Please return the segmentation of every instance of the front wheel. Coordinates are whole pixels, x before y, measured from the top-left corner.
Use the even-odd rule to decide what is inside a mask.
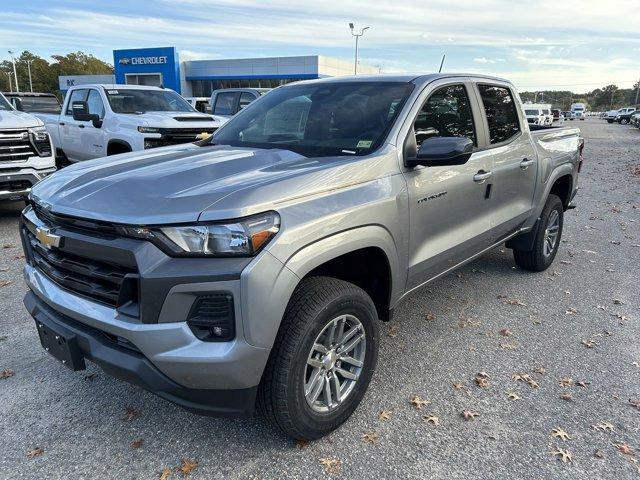
[[[621,119],[620,124],[625,125],[627,125],[629,122],[629,120],[625,119]]]
[[[515,261],[518,266],[526,270],[533,271],[544,271],[551,265],[557,253],[562,235],[564,209],[560,198],[555,195],[551,194],[548,198],[536,227],[535,237],[532,250],[514,250],[513,252]]]
[[[368,387],[377,362],[379,337],[378,316],[372,300],[362,289],[348,282],[328,277],[311,277],[301,281],[288,305],[261,382],[258,395],[258,407],[268,420],[288,435],[296,439],[310,440],[319,438],[333,431],[346,421],[360,403]]]

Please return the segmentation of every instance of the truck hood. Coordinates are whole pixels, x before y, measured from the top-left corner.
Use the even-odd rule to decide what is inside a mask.
[[[123,224],[146,225],[177,223],[226,218],[253,213],[252,209],[268,209],[276,203],[288,197],[309,194],[332,183],[332,178],[353,183],[354,174],[332,175],[326,170],[333,168],[342,168],[358,159],[341,157],[308,158],[288,150],[239,148],[226,146],[185,144],[81,162],[67,167],[44,179],[32,189],[32,198],[54,213]],[[218,208],[218,204],[226,197],[230,199]]]
[[[0,110],[0,128],[6,129],[21,128],[28,128],[42,125],[42,122],[32,115],[27,113],[14,110],[8,111]]]
[[[209,128],[221,126],[221,122],[210,115],[197,112],[146,112],[133,118],[139,118],[142,124],[146,126],[160,128]]]

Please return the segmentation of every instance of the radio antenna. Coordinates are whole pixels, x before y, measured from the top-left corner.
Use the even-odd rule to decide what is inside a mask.
[[[441,73],[443,66],[445,60],[446,54],[443,54],[439,70],[438,74],[439,73]]]

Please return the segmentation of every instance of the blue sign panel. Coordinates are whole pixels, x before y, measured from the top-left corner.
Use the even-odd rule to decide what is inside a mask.
[[[119,50],[113,50],[116,83],[121,84],[134,83],[132,84],[153,85],[160,84],[165,87],[170,88],[180,93],[180,70],[178,54],[175,47],[163,47],[159,48],[150,48]]]

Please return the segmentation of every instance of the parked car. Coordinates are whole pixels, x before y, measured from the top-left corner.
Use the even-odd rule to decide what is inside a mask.
[[[206,97],[184,97],[187,102],[196,110],[203,113],[211,114],[210,98]]]
[[[249,415],[258,407],[272,423],[296,439],[316,439],[339,427],[359,405],[372,378],[381,341],[380,320],[389,321],[397,305],[415,290],[503,243],[513,250],[516,264],[526,271],[543,271],[551,265],[561,244],[564,211],[573,207],[584,145],[578,128],[529,126],[515,88],[509,81],[478,75],[417,75],[319,79],[278,87],[228,121],[209,141],[123,155],[114,160],[66,167],[35,186],[19,227],[27,256],[24,274],[29,290],[23,303],[35,320],[42,347],[72,370],[82,370],[89,359],[109,374],[138,385],[192,411],[209,415]]]
[[[625,125],[629,123],[630,123],[631,117],[634,113],[635,113],[636,109],[632,107],[631,108],[627,108],[621,109],[624,111],[622,112],[617,114],[615,118],[615,121],[620,124]]]
[[[573,121],[574,119],[574,117],[573,112],[569,111],[564,111],[563,114],[566,120],[567,119]]]
[[[0,201],[6,201],[25,200],[34,184],[55,171],[55,162],[50,138],[41,121],[32,115],[15,110],[4,96],[0,93]]]
[[[631,115],[630,123],[634,126],[640,128],[640,112],[637,111]]]
[[[528,108],[528,105],[524,104],[525,108],[524,112],[528,123],[534,125],[546,125],[546,117],[543,113],[541,109],[533,108]]]
[[[563,113],[560,109],[552,109],[553,119],[553,121],[560,122],[558,123],[563,123],[565,117]]]
[[[59,114],[61,110],[61,106],[59,100],[54,94],[48,93],[16,92],[5,92],[4,95],[16,110],[22,111],[36,115],[40,113],[51,114]]]
[[[59,160],[62,164],[134,151],[139,151],[157,147],[193,142],[212,134],[221,125],[210,115],[205,115],[197,111],[183,98],[172,90],[159,87],[132,85],[84,85],[71,87],[67,93],[60,115],[41,115],[50,134]]]
[[[233,116],[252,102],[272,89],[267,88],[232,88],[228,89],[219,89],[212,92],[210,103],[212,109],[212,113],[219,121],[224,122]]]
[[[619,115],[624,115],[630,112],[634,112],[636,108],[630,107],[625,107],[615,110],[611,110],[607,111],[606,115],[606,119],[608,123],[614,123]]]

